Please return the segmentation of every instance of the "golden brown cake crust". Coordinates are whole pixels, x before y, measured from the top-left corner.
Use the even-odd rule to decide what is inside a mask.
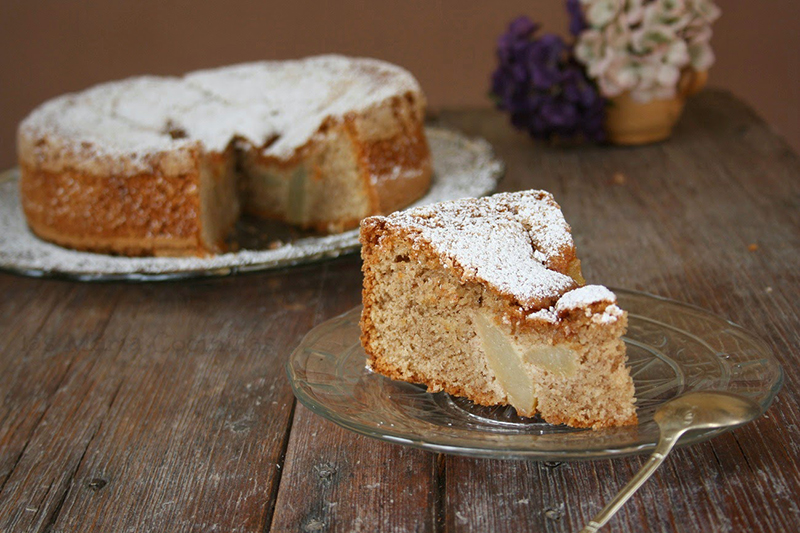
[[[357,147],[365,178],[370,180],[369,186],[373,214],[388,214],[408,205],[419,197],[429,188],[432,176],[432,164],[430,151],[423,125],[424,116],[418,116],[420,105],[414,93],[406,93],[403,97],[393,99],[391,109],[396,123],[400,129],[391,137],[371,139],[359,134],[353,120],[347,120],[347,128],[351,138]]]
[[[206,248],[200,237],[198,175],[194,174],[165,177],[157,175],[141,175],[133,177],[96,176],[74,171],[52,172],[32,169],[22,164],[20,185],[22,204],[29,226],[38,236],[63,246],[83,250],[130,255],[155,255],[165,252],[169,255],[201,254]]]

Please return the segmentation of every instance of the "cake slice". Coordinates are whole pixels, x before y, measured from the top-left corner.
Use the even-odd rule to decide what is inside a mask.
[[[361,337],[371,369],[390,378],[426,385],[430,392],[444,391],[482,405],[512,405],[520,416],[540,414],[548,423],[595,428],[636,424],[634,390],[621,337],[627,328],[627,314],[617,306],[614,294],[605,287],[584,284],[570,229],[551,193],[535,190],[439,203],[385,216],[373,216],[361,222],[361,234],[364,280]]]

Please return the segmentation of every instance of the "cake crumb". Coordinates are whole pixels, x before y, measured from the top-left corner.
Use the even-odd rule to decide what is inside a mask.
[[[626,175],[621,172],[615,172],[612,177],[611,182],[612,184],[617,185],[625,185],[627,180],[627,179]]]

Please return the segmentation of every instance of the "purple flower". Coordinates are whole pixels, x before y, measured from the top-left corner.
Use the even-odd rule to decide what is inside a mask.
[[[598,141],[604,138],[603,124],[605,101],[587,77],[582,67],[572,56],[572,47],[554,34],[545,34],[537,37],[538,26],[526,17],[519,17],[510,23],[507,31],[497,41],[497,67],[491,77],[491,94],[495,99],[497,107],[509,113],[512,125],[516,128],[527,131],[535,138],[546,139],[565,138],[582,138]]]
[[[548,89],[559,82],[561,78],[560,65],[563,55],[566,49],[566,45],[559,36],[552,34],[546,34],[531,43],[529,48],[528,57],[528,66],[530,70],[532,83],[537,89]]]
[[[589,26],[586,21],[580,4],[580,0],[566,0],[566,7],[570,17],[569,28],[570,33],[574,36],[577,36]]]
[[[578,113],[576,107],[563,98],[554,98],[545,103],[541,109],[542,117],[555,128],[562,130],[568,130],[575,127],[578,119]]]
[[[501,62],[513,62],[523,56],[526,50],[530,38],[538,29],[538,25],[535,24],[526,17],[521,16],[511,22],[507,32],[499,37],[497,45],[497,53],[498,57]]]
[[[508,35],[516,37],[520,39],[526,40],[539,29],[539,25],[531,21],[530,19],[523,15],[516,18],[509,24]]]

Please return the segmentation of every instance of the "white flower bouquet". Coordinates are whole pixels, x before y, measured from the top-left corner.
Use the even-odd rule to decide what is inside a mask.
[[[580,0],[585,27],[577,36],[574,51],[575,58],[585,66],[588,77],[596,82],[602,95],[611,99],[628,91],[635,101],[646,102],[656,99],[669,99],[675,96],[682,72],[689,68],[699,73],[706,70],[713,64],[715,58],[709,42],[712,34],[711,25],[720,15],[720,10],[712,0]]]

